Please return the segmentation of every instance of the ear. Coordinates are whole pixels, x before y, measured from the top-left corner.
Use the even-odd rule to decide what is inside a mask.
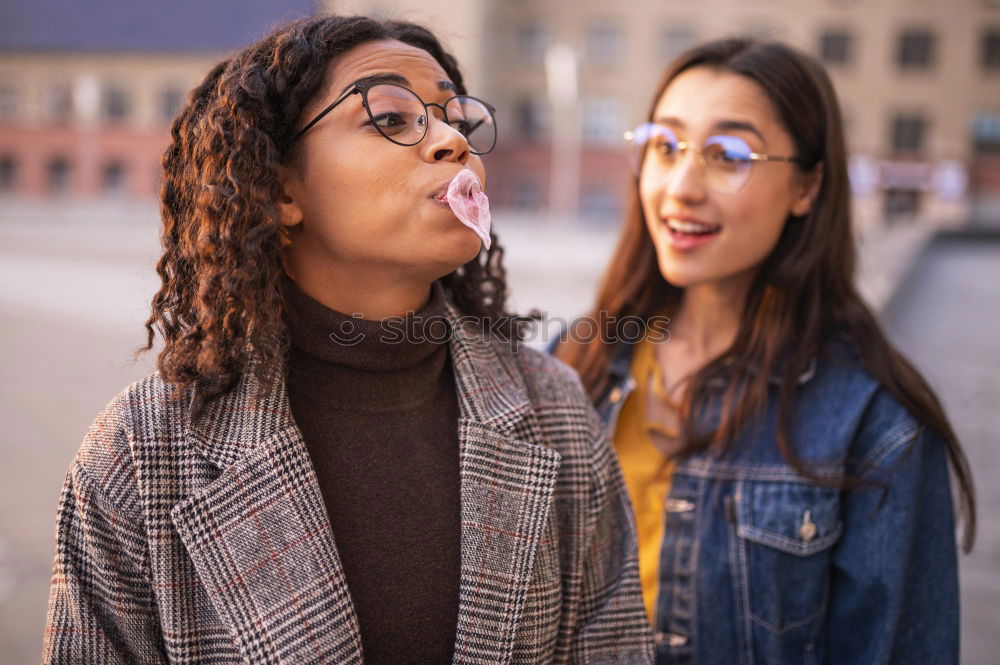
[[[802,217],[808,215],[819,193],[822,184],[824,171],[824,165],[821,161],[808,173],[801,175],[790,211],[791,216]]]
[[[301,224],[304,214],[299,202],[299,194],[302,190],[301,183],[301,178],[294,167],[283,167],[278,168],[278,176],[280,189],[278,199],[279,222],[286,230]]]

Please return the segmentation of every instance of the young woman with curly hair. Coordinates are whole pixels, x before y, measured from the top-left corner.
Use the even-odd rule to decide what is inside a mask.
[[[637,317],[647,321],[648,334],[636,345],[610,337],[567,340],[557,353],[575,367],[609,427],[636,508],[642,590],[655,637],[657,663],[957,665],[959,637],[957,563],[949,459],[967,522],[965,548],[972,544],[975,519],[971,477],[965,457],[935,394],[914,367],[893,348],[855,287],[847,156],[838,103],[827,73],[813,58],[780,43],[728,38],[695,46],[669,66],[652,100],[647,120],[630,134],[635,175],[631,205],[616,252],[597,296],[593,317]],[[665,336],[661,317],[671,319]]]
[[[99,414],[70,468],[62,494],[44,656],[46,663],[534,663],[649,662],[651,653],[638,585],[633,523],[622,478],[603,429],[572,370],[540,353],[517,347],[519,320],[506,316],[502,251],[490,230],[482,159],[496,141],[492,107],[467,95],[456,62],[425,28],[365,18],[320,17],[286,26],[215,66],[175,122],[164,159],[162,284],[147,323],[149,350],[158,331],[165,341],[155,374],[128,387]]]

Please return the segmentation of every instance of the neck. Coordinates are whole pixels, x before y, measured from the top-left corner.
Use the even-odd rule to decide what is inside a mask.
[[[364,319],[377,321],[394,317],[404,317],[407,313],[418,311],[427,304],[432,281],[417,279],[401,279],[387,271],[360,268],[349,270],[321,272],[296,270],[294,265],[286,265],[286,272],[302,292],[330,309],[348,315],[359,315]]]
[[[683,343],[694,356],[705,361],[721,354],[731,345],[739,330],[745,299],[752,277],[741,277],[729,280],[696,285],[685,288],[680,304],[672,319],[671,330],[671,339]]]

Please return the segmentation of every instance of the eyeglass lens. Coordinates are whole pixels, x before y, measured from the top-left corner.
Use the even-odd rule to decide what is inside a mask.
[[[414,145],[423,139],[428,127],[427,110],[422,101],[411,91],[395,84],[379,84],[367,89],[366,101],[372,122],[382,135],[391,141],[401,145]],[[450,126],[464,135],[473,153],[480,154],[491,151],[496,140],[496,128],[492,113],[482,102],[471,97],[457,96],[448,101],[444,113]]]
[[[721,193],[735,193],[744,185],[749,177],[753,163],[751,156],[753,151],[743,139],[728,135],[718,135],[709,138],[700,150],[701,158],[697,160],[702,168],[705,187]],[[630,145],[630,160],[634,173],[649,170],[667,176],[682,162],[686,152],[691,152],[690,147],[681,143],[671,129],[656,123],[646,123],[633,130]]]

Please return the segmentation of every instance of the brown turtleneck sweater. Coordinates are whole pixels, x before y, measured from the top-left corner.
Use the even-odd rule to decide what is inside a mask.
[[[286,318],[292,342],[287,368],[287,384],[292,413],[312,458],[359,623],[365,663],[450,663],[457,626],[460,562],[460,499],[457,395],[447,342],[441,339],[444,292],[435,282],[428,304],[417,314],[423,320],[438,318],[426,339],[395,340],[381,323],[343,315],[306,296],[289,278],[282,283]],[[364,335],[356,344],[336,343],[329,334],[353,329],[350,339]]]

